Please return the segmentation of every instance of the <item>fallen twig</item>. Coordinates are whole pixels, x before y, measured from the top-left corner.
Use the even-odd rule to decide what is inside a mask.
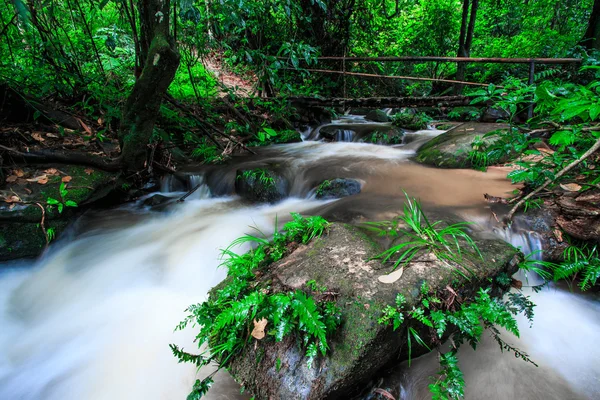
[[[587,151],[579,158],[568,165],[560,171],[555,175],[554,179],[546,179],[545,183],[524,197],[518,202],[513,207],[506,216],[505,221],[508,225],[517,210],[528,200],[544,189],[550,184],[554,182],[564,175],[583,161],[591,155],[600,148],[600,139],[598,139],[592,147]]]

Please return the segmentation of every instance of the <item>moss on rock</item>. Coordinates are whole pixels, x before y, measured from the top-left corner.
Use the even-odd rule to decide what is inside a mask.
[[[342,398],[364,383],[389,362],[407,359],[406,339],[407,329],[403,328],[396,330],[378,323],[384,306],[393,305],[398,292],[405,296],[408,310],[420,300],[420,289],[424,281],[433,291],[442,290],[450,283],[460,295],[470,296],[481,286],[489,286],[493,277],[501,273],[513,274],[521,257],[517,249],[499,240],[475,240],[484,255],[483,260],[466,253],[462,265],[475,273],[469,280],[427,253],[413,261],[398,281],[391,283],[382,283],[377,279],[390,271],[390,267],[373,259],[381,250],[362,230],[347,225],[333,224],[329,233],[305,246],[301,246],[282,260],[272,265],[261,279],[270,283],[271,290],[282,291],[304,290],[311,279],[335,294],[336,303],[342,310],[343,323],[336,335],[328,340],[332,351],[315,361],[312,368],[308,368],[303,351],[295,340],[291,338],[278,343],[262,340],[244,348],[232,361],[230,371],[256,398],[314,399],[321,398]],[[413,349],[412,356],[416,357],[425,349],[420,347]],[[430,337],[423,331],[423,338]]]

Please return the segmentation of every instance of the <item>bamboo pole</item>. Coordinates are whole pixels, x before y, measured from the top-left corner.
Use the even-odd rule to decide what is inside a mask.
[[[482,58],[460,57],[414,57],[410,56],[400,57],[351,57],[329,56],[315,58],[319,61],[336,61],[357,62],[361,61],[394,62],[449,62],[454,63],[458,62],[477,63],[489,63],[512,64],[529,64],[533,62],[537,64],[580,64],[583,59],[571,58]],[[285,57],[276,57],[279,59],[288,59]]]
[[[444,79],[430,78],[411,77],[405,76],[394,76],[382,75],[363,73],[359,73],[344,71],[327,70],[315,69],[306,69],[306,71],[312,72],[338,74],[355,76],[368,77],[388,79],[400,79],[418,81],[422,81],[441,82],[455,84],[460,84],[473,86],[486,87],[488,86],[488,84]],[[501,85],[496,87],[501,88]]]

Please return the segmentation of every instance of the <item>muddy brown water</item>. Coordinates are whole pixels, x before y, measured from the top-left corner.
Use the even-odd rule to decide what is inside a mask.
[[[390,147],[348,142],[338,143],[306,142],[260,149],[256,157],[237,157],[229,166],[188,168],[179,178],[165,179],[162,195],[180,197],[188,186],[204,185],[184,202],[150,210],[139,201],[108,212],[90,213],[73,225],[71,232],[55,244],[38,260],[6,264],[0,270],[0,400],[184,399],[196,378],[209,373],[175,361],[167,344],[174,343],[193,350],[194,329],[173,333],[173,329],[184,316],[187,305],[203,301],[209,289],[225,277],[225,271],[218,268],[220,251],[234,239],[257,228],[270,235],[277,219],[280,226],[290,212],[325,215],[329,219],[354,223],[391,218],[402,209],[404,192],[421,200],[426,210],[441,218],[474,221],[473,234],[497,235],[533,250],[537,245],[530,231],[500,232],[483,193],[501,197],[514,189],[501,169],[491,169],[486,173],[467,170],[439,170],[418,165],[410,160],[417,146],[440,132],[417,132],[407,145]],[[508,354],[501,354],[498,345],[486,336],[476,352],[464,347],[459,355],[466,380],[466,399],[600,399],[600,304],[597,297],[572,293],[559,286],[531,295],[537,306],[533,327],[520,319],[521,339],[506,335],[506,340],[527,352],[539,365],[538,369]],[[291,198],[273,205],[250,205],[232,194],[236,169],[275,165],[282,170],[290,182]],[[429,399],[427,386],[438,368],[434,353],[399,365],[375,377],[371,387],[384,387],[398,399]],[[361,194],[334,201],[316,201],[313,188],[322,180],[339,177],[355,178],[363,183]],[[226,373],[220,373],[207,399],[241,399],[240,388]],[[362,398],[370,397],[368,387]]]

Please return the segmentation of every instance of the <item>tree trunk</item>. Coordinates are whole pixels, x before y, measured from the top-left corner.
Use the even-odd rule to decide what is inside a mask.
[[[457,55],[459,57],[470,57],[471,48],[474,31],[475,23],[479,0],[471,0],[471,5],[470,16],[469,13],[469,0],[464,0],[460,33],[459,38],[459,47]],[[458,63],[457,67],[456,80],[460,81],[464,81],[467,63]],[[463,86],[458,84],[455,91],[458,94],[462,92]]]
[[[581,44],[589,50],[600,50],[600,0],[595,0],[593,6],[588,25],[588,27],[581,42]]]
[[[121,159],[125,168],[129,171],[137,171],[145,166],[147,147],[152,135],[162,99],[174,77],[179,65],[180,55],[169,29],[169,22],[170,0],[145,0],[138,3],[141,26],[140,35],[141,59],[143,67],[141,75],[136,82],[123,110],[123,116],[119,133],[122,150]]]

